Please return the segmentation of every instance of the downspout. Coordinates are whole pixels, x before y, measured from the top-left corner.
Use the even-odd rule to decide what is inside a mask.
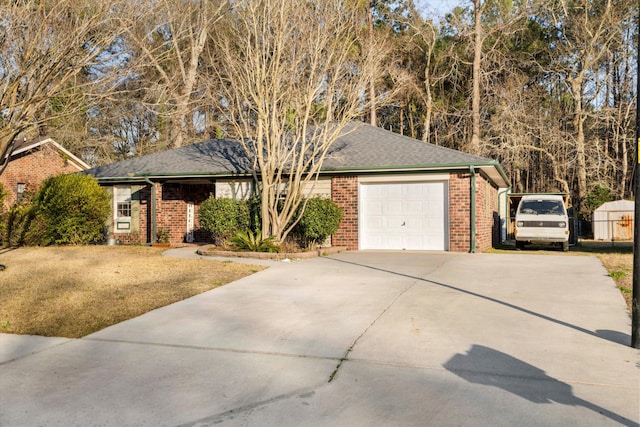
[[[510,222],[508,205],[507,200],[507,196],[512,188],[510,186],[502,191],[499,191],[497,195],[498,199],[498,208],[499,228],[499,243],[503,243],[507,239],[509,223]],[[505,235],[503,239],[503,226],[501,220],[501,216],[500,216],[502,212],[501,207],[502,201],[502,197],[503,193],[505,196],[505,223],[504,227],[505,231]]]
[[[149,176],[144,176],[144,181],[151,185],[151,213],[150,217],[151,221],[151,237],[150,235],[151,245],[156,243],[157,230],[156,211],[156,206],[157,202],[156,197],[156,183],[152,182],[148,177]]]
[[[474,166],[470,165],[469,167],[471,176],[471,180],[470,187],[471,185],[470,204],[470,217],[471,225],[470,230],[471,234],[470,239],[471,243],[470,252],[475,254],[476,250],[476,174]]]

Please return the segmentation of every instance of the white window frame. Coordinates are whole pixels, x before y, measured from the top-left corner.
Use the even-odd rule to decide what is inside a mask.
[[[114,226],[114,232],[131,232],[131,218],[132,200],[131,196],[132,194],[130,186],[113,186],[113,204]]]
[[[17,183],[16,200],[18,202],[19,202],[23,199],[25,191],[26,191],[26,183]]]

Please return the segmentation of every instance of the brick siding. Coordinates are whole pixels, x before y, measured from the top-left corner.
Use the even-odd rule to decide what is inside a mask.
[[[451,173],[449,183],[449,216],[450,238],[450,246],[449,250],[453,252],[468,252],[471,248],[471,242],[470,235],[471,231],[470,210],[470,183],[471,175],[468,173]]]
[[[179,184],[169,183],[163,184],[157,183],[156,188],[156,231],[168,231],[170,243],[175,244],[185,242],[186,236],[187,202],[194,202],[194,240],[198,242],[205,242],[210,241],[210,233],[200,228],[199,214],[201,205],[214,191],[214,184]],[[118,233],[113,236],[123,243],[148,243],[152,242],[151,229],[151,185],[146,185],[139,190],[137,195],[131,197],[139,200],[139,231],[130,233]]]
[[[451,173],[449,182],[450,252],[471,252],[471,173]],[[480,252],[491,248],[496,240],[498,230],[495,224],[497,214],[497,188],[489,183],[482,174],[476,173],[476,251]]]
[[[204,241],[210,239],[210,234],[200,229],[200,223],[199,218],[200,206],[214,191],[214,184],[164,184],[156,187],[160,193],[157,198],[157,230],[163,230],[170,231],[170,243],[177,243],[185,242],[186,237],[187,205],[188,201],[194,203],[194,237],[196,241]]]
[[[12,157],[7,167],[0,177],[0,182],[8,193],[8,197],[5,201],[5,207],[13,205],[17,199],[17,187],[19,183],[25,183],[26,187],[25,191],[32,194],[36,192],[44,180],[51,177],[59,175],[78,172],[78,168],[65,160],[59,151],[49,144],[44,144],[40,146],[28,151]]]
[[[351,250],[358,250],[358,178],[355,176],[345,176],[343,177],[333,177],[331,187],[331,199],[343,210],[343,216],[339,228],[332,237],[332,246],[345,246]]]

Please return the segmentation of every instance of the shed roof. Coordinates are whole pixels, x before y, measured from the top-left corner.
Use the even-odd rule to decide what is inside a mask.
[[[346,126],[342,134],[333,145],[323,163],[322,173],[371,171],[370,172],[445,170],[456,169],[468,170],[472,166],[483,171],[500,187],[506,187],[510,184],[498,161],[426,143],[363,123],[354,122]],[[123,161],[91,169],[87,172],[103,181],[123,179],[131,179],[138,177],[215,176],[251,174],[252,165],[238,141],[227,139],[216,139]]]
[[[635,202],[628,200],[618,200],[616,201],[606,202],[596,209],[594,212],[615,211],[634,211],[635,207]]]

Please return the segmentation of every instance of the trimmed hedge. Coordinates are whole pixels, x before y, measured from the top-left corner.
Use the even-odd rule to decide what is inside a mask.
[[[245,232],[250,229],[251,221],[251,215],[248,201],[225,198],[219,198],[217,199],[212,196],[203,202],[200,208],[200,224],[203,229],[210,232],[216,244],[221,244],[225,241],[239,232]]]
[[[48,245],[55,244],[84,244],[103,240],[106,223],[111,213],[111,198],[107,191],[99,186],[96,180],[89,175],[73,174],[53,177],[44,181],[40,189],[35,196],[26,235],[30,237],[23,243],[30,244]]]
[[[302,214],[299,221],[294,228],[293,234],[298,237],[305,246],[309,246],[312,244],[320,244],[337,231],[342,217],[342,210],[337,204],[328,198],[315,197],[307,200],[305,209]]]

